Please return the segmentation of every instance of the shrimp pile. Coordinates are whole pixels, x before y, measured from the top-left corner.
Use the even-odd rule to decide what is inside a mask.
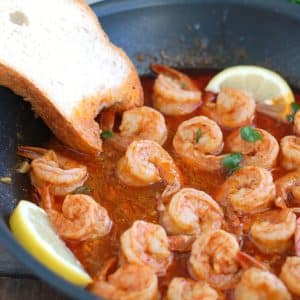
[[[23,146],[18,147],[18,154],[31,161],[29,170],[32,186],[30,190],[35,202],[44,209],[54,229],[70,248],[93,280],[88,289],[95,295],[104,299],[121,300],[232,300],[265,299],[291,300],[300,297],[300,114],[297,104],[292,104],[292,114],[287,117],[290,124],[273,119],[257,110],[256,99],[246,91],[222,85],[218,93],[206,92],[205,87],[209,78],[202,75],[195,80],[180,72],[166,66],[154,64],[152,68],[157,77],[144,79],[145,97],[145,106],[132,108],[121,113],[110,109],[104,110],[97,119],[102,130],[101,138],[105,140],[103,153],[95,157],[77,153],[55,142],[48,142],[49,149]]]

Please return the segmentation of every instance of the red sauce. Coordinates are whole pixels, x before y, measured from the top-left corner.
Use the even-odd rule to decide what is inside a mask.
[[[159,184],[141,188],[129,187],[120,182],[115,173],[116,163],[123,154],[104,142],[104,150],[100,157],[93,158],[77,154],[53,141],[49,143],[55,150],[88,166],[89,178],[87,183],[91,188],[91,195],[108,210],[114,224],[112,230],[108,236],[96,240],[80,242],[67,242],[69,246],[91,276],[94,276],[101,267],[104,261],[111,257],[118,255],[120,243],[119,238],[124,231],[131,226],[134,221],[140,219],[156,223],[158,222],[158,214],[156,210],[156,197],[163,191],[163,186]],[[201,108],[191,114],[179,117],[165,117],[169,131],[168,139],[164,147],[172,156],[183,175],[184,185],[202,190],[213,196],[227,177],[223,174],[212,174],[193,169],[185,165],[174,152],[172,145],[172,140],[178,126],[181,122],[201,113]],[[244,231],[242,249],[262,261],[268,261],[275,272],[278,274],[285,257],[291,253],[292,249],[283,255],[262,255],[247,237],[247,229],[251,223],[251,218],[245,217],[241,220],[244,224]],[[254,125],[269,132],[278,139],[293,132],[291,126],[274,120],[267,116],[257,113],[254,121]],[[186,265],[189,254],[175,254],[173,262],[165,276],[160,279],[161,291],[165,290],[171,278],[175,276],[188,276]],[[189,74],[202,91],[212,76],[212,72],[201,72]],[[142,78],[145,95],[145,105],[152,106],[151,94],[154,78]],[[286,173],[278,164],[273,171],[274,179]],[[228,292],[227,297],[231,299],[232,292]],[[296,98],[300,101],[300,95]]]

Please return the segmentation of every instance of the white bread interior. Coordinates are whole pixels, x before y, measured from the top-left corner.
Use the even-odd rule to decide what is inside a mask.
[[[110,43],[99,23],[97,18],[85,2],[81,0],[0,0],[0,84],[6,86],[32,103],[34,110],[41,116],[57,137],[65,143],[78,150],[90,153],[97,153],[102,151],[99,125],[93,120],[102,108],[114,106],[116,110],[124,110],[143,104],[143,93],[137,73],[132,64],[124,52]]]

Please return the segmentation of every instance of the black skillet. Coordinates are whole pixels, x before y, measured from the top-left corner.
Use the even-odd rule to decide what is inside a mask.
[[[190,68],[216,68],[220,69],[234,64],[257,64],[279,71],[294,86],[300,88],[300,5],[293,4],[288,0],[136,0],[130,1],[106,0],[105,2],[94,4],[93,9],[100,18],[103,26],[112,41],[125,50],[134,62],[141,74],[146,74],[150,71],[148,67],[151,62],[156,61],[177,67]],[[29,183],[23,176],[15,174],[13,171],[19,159],[16,155],[16,148],[18,144],[32,145],[42,145],[50,136],[50,132],[40,120],[35,119],[29,105],[5,88],[0,88],[0,176],[11,174],[13,178],[13,185],[0,185],[0,240],[17,259],[39,277],[48,282],[74,299],[96,299],[84,290],[69,284],[46,269],[22,249],[12,237],[7,226],[7,218],[19,199],[26,198],[26,189]]]

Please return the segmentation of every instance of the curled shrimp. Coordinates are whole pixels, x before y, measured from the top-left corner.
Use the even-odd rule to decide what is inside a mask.
[[[210,287],[206,282],[202,281],[194,281],[190,279],[178,277],[174,277],[169,284],[167,294],[164,300],[197,300],[201,299],[210,300],[215,300],[219,299],[217,291]]]
[[[261,218],[253,223],[250,229],[250,235],[252,240],[261,252],[266,253],[282,253],[288,249],[292,244],[292,240],[296,227],[296,216],[293,212],[288,209],[276,209],[267,212],[262,215]]]
[[[237,285],[235,289],[235,299],[238,300],[261,299],[284,300],[291,300],[292,298],[283,282],[271,272],[252,267],[245,271],[240,281]]]
[[[217,156],[223,150],[223,134],[216,122],[204,116],[197,116],[181,123],[178,128],[173,140],[173,145],[176,152],[182,159],[186,163],[201,170],[213,172],[222,169],[221,161],[223,157],[222,155]]]
[[[182,115],[187,114],[192,112],[200,106],[202,102],[201,97],[201,92],[189,77],[178,71],[163,65],[153,64],[151,69],[155,72],[159,74],[154,84],[153,91],[153,106],[157,109],[163,113],[167,115]]]
[[[300,137],[292,136],[286,136],[281,139],[280,143],[282,155],[281,165],[286,169],[289,170],[294,170],[300,168]]]
[[[235,211],[241,214],[252,214],[261,212],[271,207],[274,202],[275,196],[275,187],[271,173],[263,168],[252,166],[248,166],[242,168],[236,172],[224,182],[216,196],[216,200],[224,206],[231,205]]]
[[[259,132],[262,138],[262,139],[254,142],[250,142],[243,139],[241,135],[240,129],[236,130],[229,135],[226,142],[227,147],[230,152],[237,152],[243,154],[243,166],[255,166],[269,169],[275,165],[279,150],[279,145],[276,139],[269,133],[263,129],[255,128],[255,131]]]
[[[53,200],[50,195],[48,186],[38,190],[42,200],[41,205],[45,210],[51,222],[59,236],[63,239],[81,241],[91,239],[93,239],[107,235],[109,233],[112,226],[112,222],[108,215],[107,210],[99,204],[90,196],[81,194],[67,195],[62,204],[62,211],[60,212],[53,208]]]
[[[107,275],[107,271],[109,270],[109,266],[105,265],[101,272],[97,275],[89,289],[93,293],[101,297],[112,300],[159,300],[158,281],[156,274],[149,267],[136,264],[127,264],[122,266],[114,273],[108,276]]]
[[[283,206],[285,206],[288,199],[288,194],[289,196],[290,192],[293,197],[293,199],[300,203],[300,170],[296,170],[289,173],[281,177],[275,181],[276,193],[277,198],[276,202],[278,203],[282,203]]]
[[[125,155],[119,161],[117,167],[117,174],[121,181],[130,186],[146,186],[163,180],[167,186],[161,196],[166,197],[178,191],[181,185],[181,175],[172,158],[160,145],[153,141],[147,140],[139,140],[131,143],[128,148]]]
[[[298,296],[300,296],[300,284],[299,286],[300,278],[300,257],[294,256],[292,257],[287,257],[285,262],[281,270],[280,277],[290,291],[294,294]]]
[[[240,274],[240,268],[236,259],[239,249],[238,243],[235,237],[231,234],[222,230],[217,230],[215,231],[200,235],[193,244],[191,254],[188,263],[189,271],[192,277],[198,280],[204,280],[214,288],[224,290],[232,288],[238,281]]]
[[[163,145],[167,138],[168,130],[165,121],[164,116],[159,112],[154,109],[149,107],[144,106],[131,109],[123,113],[121,124],[119,128],[120,133],[113,133],[113,136],[107,141],[112,144],[117,148],[121,150],[126,150],[130,143],[135,140],[140,140],[145,139],[154,141],[161,145]],[[113,129],[113,125],[106,124],[105,126],[111,130]],[[114,120],[109,121],[114,123]]]
[[[255,112],[255,100],[250,94],[245,91],[240,90],[232,88],[222,88],[216,99],[216,103],[211,102],[207,103],[204,109],[208,116],[215,120],[220,126],[225,128],[232,129],[241,127],[247,125],[251,124],[254,118]]]
[[[168,238],[164,229],[159,225],[143,221],[135,221],[131,227],[121,235],[121,258],[124,263],[134,263],[148,266],[153,269],[155,273],[162,275],[164,274],[172,261],[172,254],[169,250]]]
[[[31,170],[30,174],[32,183],[36,188],[41,188],[44,186],[49,185],[50,193],[54,195],[65,195],[72,192],[77,188],[83,185],[88,177],[87,169],[86,167],[64,157],[56,155],[55,151],[34,147],[18,146],[18,154],[21,156],[32,159],[31,166]]]
[[[294,240],[295,251],[296,255],[300,257],[300,218],[299,216],[296,222],[296,227],[295,231]]]
[[[173,195],[165,210],[162,212],[161,223],[169,234],[175,235],[177,234],[198,235],[202,232],[205,232],[221,228],[223,217],[223,212],[220,206],[206,193],[192,188],[182,188],[180,191]]]

